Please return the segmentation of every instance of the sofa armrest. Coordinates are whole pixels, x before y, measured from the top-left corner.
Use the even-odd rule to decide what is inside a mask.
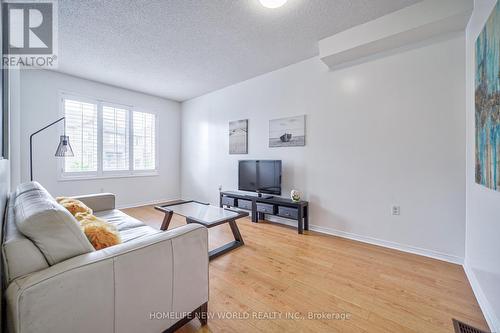
[[[165,330],[180,319],[174,316],[158,318],[151,314],[158,313],[178,313],[191,311],[208,301],[208,250],[207,231],[205,227],[193,224],[184,226],[97,251],[81,255],[16,280],[10,284],[7,290],[8,321],[12,324],[11,332],[19,333],[34,332],[140,332],[157,332]]]
[[[101,193],[97,194],[93,194],[78,196],[73,197],[73,198],[81,201],[95,212],[115,209],[115,195],[111,193]]]

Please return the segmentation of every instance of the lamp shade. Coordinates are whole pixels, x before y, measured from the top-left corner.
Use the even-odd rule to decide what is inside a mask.
[[[59,144],[55,154],[56,157],[72,157],[75,155],[74,154],[69,141],[69,136],[63,135],[61,135]]]

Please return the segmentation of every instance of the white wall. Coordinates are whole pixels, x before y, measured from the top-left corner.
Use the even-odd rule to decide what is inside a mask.
[[[500,232],[500,192],[493,191],[475,183],[475,107],[474,102],[475,80],[475,42],[497,0],[476,0],[474,12],[467,29],[466,64],[466,70],[467,78],[466,82],[467,142],[467,175],[466,180],[467,194],[466,239],[465,267],[476,295],[492,331],[500,332],[500,243],[498,239]]]
[[[237,189],[237,159],[282,159],[284,168],[283,183],[285,196],[292,187],[301,190],[311,205],[311,223],[316,229],[460,262],[464,256],[465,214],[465,105],[464,91],[465,45],[464,36],[460,35],[344,69],[330,73],[317,57],[183,103],[182,120],[182,160],[181,185],[183,198],[197,199],[217,203],[219,183],[227,190]],[[268,122],[271,118],[307,114],[306,147],[268,148]],[[228,155],[228,121],[249,118],[249,155]],[[401,205],[401,216],[391,216],[392,204]]]
[[[11,153],[12,147],[11,143],[12,135],[12,117],[14,113],[18,112],[16,94],[19,90],[19,73],[16,71],[9,71],[9,100],[8,113],[9,111],[8,120],[8,146],[7,144],[8,154],[7,159],[0,159],[0,218],[3,218],[5,213],[8,196],[11,189]],[[4,306],[3,288],[0,289],[0,306]],[[0,313],[0,327],[3,322],[3,313]],[[0,231],[0,239],[3,239],[3,225]],[[2,268],[0,268],[0,278],[3,278],[4,273]]]
[[[160,155],[158,176],[69,181],[58,181],[57,159],[54,154],[62,127],[53,127],[35,136],[34,155],[34,178],[46,187],[54,195],[72,195],[102,192],[112,192],[117,194],[117,205],[122,206],[135,205],[148,202],[180,198],[180,104],[176,102],[98,83],[55,72],[35,70],[24,70],[21,74],[21,93],[20,100],[21,110],[18,128],[14,133],[15,139],[12,145],[20,147],[20,151],[13,151],[13,170],[22,170],[11,185],[16,186],[19,182],[29,180],[29,134],[60,117],[60,104],[59,94],[61,90],[75,94],[97,98],[106,101],[129,105],[158,114],[159,130]]]

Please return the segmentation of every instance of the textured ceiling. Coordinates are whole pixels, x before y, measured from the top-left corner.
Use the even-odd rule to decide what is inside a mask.
[[[257,0],[60,0],[59,4],[59,71],[77,76],[176,100],[183,101],[297,62],[318,55],[317,41],[353,26],[366,22],[414,3],[419,0],[289,0],[284,7],[272,10],[262,7]]]

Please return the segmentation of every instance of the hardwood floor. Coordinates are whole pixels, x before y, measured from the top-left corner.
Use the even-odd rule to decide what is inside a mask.
[[[453,332],[452,317],[487,331],[486,323],[461,266],[424,257],[341,238],[313,232],[298,235],[295,229],[266,222],[255,224],[246,218],[237,221],[246,245],[210,262],[210,293],[209,310],[211,317],[207,326],[201,328],[197,319],[182,327],[181,332],[395,332]],[[137,218],[154,227],[159,228],[164,214],[148,206],[123,210],[128,214]],[[212,249],[232,239],[227,224],[209,230],[209,245]],[[184,217],[174,216],[170,229],[185,224]],[[318,316],[310,320],[309,315]]]

